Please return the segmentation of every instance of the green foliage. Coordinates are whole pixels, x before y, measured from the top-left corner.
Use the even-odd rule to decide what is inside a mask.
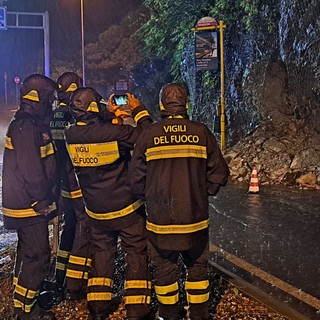
[[[186,44],[186,39],[197,21],[209,10],[209,1],[205,0],[194,1],[192,0],[145,0],[144,4],[150,11],[150,19],[138,30],[138,35],[144,46],[144,52],[150,55],[156,55],[161,58],[168,60],[171,65],[171,72],[174,76],[179,77],[179,65],[181,60],[181,56]]]
[[[179,66],[187,37],[191,34],[191,29],[199,19],[205,16],[211,16],[218,20],[222,20],[227,24],[236,23],[238,27],[243,27],[245,31],[252,31],[260,28],[272,32],[277,25],[278,9],[278,1],[274,0],[267,1],[265,0],[218,0],[214,1],[210,0],[144,0],[144,5],[150,10],[150,18],[138,31],[138,35],[143,44],[144,52],[150,55],[155,55],[168,61],[171,65],[171,73],[177,78],[179,78]]]
[[[114,83],[121,75],[130,73],[131,70],[137,65],[142,62],[143,58],[144,58],[139,51],[137,39],[133,35],[138,28],[147,20],[148,16],[147,12],[144,10],[137,10],[132,12],[131,12],[121,21],[119,25],[113,25],[100,34],[97,42],[88,44],[85,48],[86,64],[88,71],[88,75],[93,74],[95,75],[90,78],[95,79],[96,84]],[[108,79],[105,78],[107,73]]]
[[[203,87],[207,89],[214,88],[218,88],[219,86],[218,82],[219,78],[217,74],[211,74],[213,73],[209,71],[205,71],[203,74],[202,79],[202,83]]]

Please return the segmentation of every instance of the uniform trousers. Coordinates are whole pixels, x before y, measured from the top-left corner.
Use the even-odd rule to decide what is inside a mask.
[[[39,307],[37,301],[40,287],[42,283],[48,275],[50,270],[50,262],[51,250],[49,245],[48,222],[40,222],[17,230],[18,236],[18,240],[14,273],[14,312],[18,315],[20,319],[33,319],[34,315]]]
[[[160,317],[166,320],[180,320],[181,306],[179,300],[182,288],[180,288],[179,283],[181,279],[178,268],[178,259],[181,258],[187,270],[187,275],[184,288],[190,312],[190,319],[197,320],[207,320],[209,316],[208,306],[209,296],[208,265],[208,241],[200,242],[189,249],[184,251],[166,250],[158,248],[149,240],[148,243],[148,252],[154,271],[155,291],[158,299],[159,313]]]
[[[89,233],[88,224],[88,218],[85,211],[82,197],[74,199],[64,198],[65,208],[65,212],[63,216],[63,227],[59,247],[56,265],[56,279],[60,287],[66,286],[67,291],[70,293],[85,293],[90,265],[91,265]]]
[[[92,250],[93,254],[92,259],[92,267],[89,273],[87,301],[88,301],[88,307],[91,313],[109,315],[112,311],[112,305],[111,301],[115,270],[115,262],[117,251],[118,239],[120,239],[121,249],[125,255],[125,282],[124,287],[125,295],[124,300],[128,319],[143,319],[149,315],[149,310],[151,291],[151,278],[148,264],[147,249],[147,243],[145,233],[145,218],[133,211],[130,215],[135,215],[135,217],[130,225],[112,230],[102,227],[109,222],[101,223],[101,227],[95,226],[90,227],[91,233]]]

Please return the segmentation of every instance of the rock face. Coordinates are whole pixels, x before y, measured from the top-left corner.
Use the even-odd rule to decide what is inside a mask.
[[[305,1],[297,0],[270,0],[251,32],[246,31],[239,23],[233,23],[227,26],[225,33],[225,100],[227,149],[226,154],[231,171],[232,178],[238,181],[249,181],[252,165],[257,166],[261,183],[276,184],[291,184],[311,185],[315,187],[320,185],[320,66],[320,2],[316,0]],[[202,92],[206,91],[198,79],[205,76],[197,71],[195,79],[190,78],[192,63],[185,58],[182,68],[194,98],[193,118],[204,122],[213,130],[213,116],[215,105],[219,102],[220,88],[218,80],[211,94],[205,96]],[[316,179],[306,179],[306,184],[297,179],[306,174],[312,174]]]

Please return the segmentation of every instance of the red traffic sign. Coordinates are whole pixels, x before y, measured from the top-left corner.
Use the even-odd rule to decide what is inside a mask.
[[[206,16],[206,17],[201,18],[197,23],[196,26],[196,28],[207,27],[213,26],[212,27],[218,26],[218,22],[214,18]]]
[[[14,77],[14,82],[17,84],[21,83],[20,82],[20,78],[17,76]]]

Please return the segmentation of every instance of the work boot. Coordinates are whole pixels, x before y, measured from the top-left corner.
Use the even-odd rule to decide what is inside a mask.
[[[40,289],[40,293],[38,299],[39,305],[41,309],[48,310],[52,308],[52,307],[61,303],[64,299],[64,289],[58,285],[59,284],[55,281],[45,280],[42,285]]]
[[[67,291],[65,295],[65,299],[68,300],[81,300],[86,299],[86,293],[84,292],[77,292]]]
[[[56,318],[53,312],[51,311],[46,311],[39,308],[36,308],[38,309],[34,311],[29,314],[22,312],[17,316],[17,320],[56,320]]]
[[[93,320],[104,320],[108,319],[109,315],[112,313],[110,309],[93,307],[89,305],[88,304],[88,309],[90,313],[90,319]]]

